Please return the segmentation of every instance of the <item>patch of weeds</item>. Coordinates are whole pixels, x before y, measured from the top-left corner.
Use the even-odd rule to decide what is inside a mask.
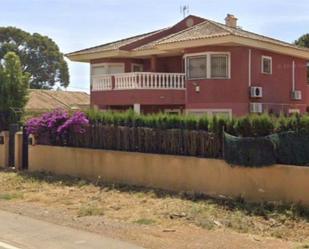
[[[103,209],[95,206],[85,206],[81,207],[78,211],[78,215],[79,217],[92,216],[102,216],[104,214]]]
[[[80,188],[88,185],[89,183],[85,180],[80,180],[79,182],[78,180],[77,187],[81,187]]]
[[[215,226],[215,223],[213,221],[206,219],[200,219],[194,222],[197,226],[198,226],[208,230],[212,230]]]
[[[19,199],[23,198],[23,194],[21,193],[4,193],[0,194],[0,200],[10,200]]]
[[[237,212],[231,216],[224,222],[226,226],[240,232],[247,233],[252,225],[250,223],[246,218],[239,213]]]
[[[155,223],[155,221],[151,219],[146,218],[143,218],[139,219],[133,222],[134,223],[141,225],[151,225]]]
[[[298,246],[294,249],[309,249],[309,244],[305,244],[303,245]]]
[[[277,238],[281,239],[284,238],[284,233],[279,229],[277,230],[275,230],[271,232],[271,236]]]

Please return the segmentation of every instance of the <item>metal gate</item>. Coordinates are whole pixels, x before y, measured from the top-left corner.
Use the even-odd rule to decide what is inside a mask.
[[[24,170],[28,169],[28,157],[29,153],[28,149],[29,141],[29,137],[28,135],[25,127],[23,127],[22,130],[23,134],[22,141],[22,169]]]
[[[8,158],[9,164],[8,166],[10,167],[14,167],[15,161],[15,135],[19,130],[19,125],[17,124],[10,124],[9,127],[9,154]]]

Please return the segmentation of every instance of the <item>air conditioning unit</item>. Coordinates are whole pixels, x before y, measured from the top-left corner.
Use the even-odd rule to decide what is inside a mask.
[[[293,96],[291,96],[293,100],[301,100],[302,98],[302,92],[299,90],[295,90],[291,92],[293,93],[291,95]]]
[[[262,103],[250,103],[250,112],[253,113],[261,113],[263,112],[263,108]]]
[[[261,98],[263,95],[262,87],[256,87],[254,86],[250,88],[250,94],[251,98]]]

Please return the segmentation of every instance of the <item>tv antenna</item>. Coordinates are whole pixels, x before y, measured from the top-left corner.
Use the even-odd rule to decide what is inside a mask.
[[[184,19],[189,13],[189,5],[184,5],[182,6],[181,4],[180,8],[180,12],[183,16]]]

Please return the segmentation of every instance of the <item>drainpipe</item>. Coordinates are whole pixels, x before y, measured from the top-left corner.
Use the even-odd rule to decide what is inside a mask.
[[[251,58],[251,54],[252,52],[250,48],[248,51],[248,84],[250,88],[252,84],[251,68],[252,59]]]

